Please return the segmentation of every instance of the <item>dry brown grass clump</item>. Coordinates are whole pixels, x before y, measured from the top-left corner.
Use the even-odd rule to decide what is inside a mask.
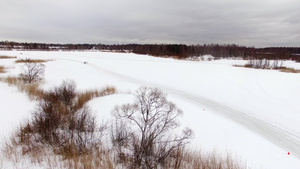
[[[94,98],[99,97],[100,97],[113,94],[117,93],[117,91],[115,87],[108,86],[100,90],[99,89],[89,90],[82,92],[78,93],[77,96],[77,105],[83,106],[81,105],[83,105],[87,102]]]
[[[182,164],[180,168],[184,168],[203,169],[246,169],[247,167],[246,162],[243,161],[239,158],[235,158],[231,156],[233,155],[228,154],[225,156],[220,155],[215,152],[209,152],[205,153],[194,151],[188,151],[184,153],[182,161]]]
[[[37,83],[24,84],[22,80],[16,77],[15,77],[7,76],[9,77],[1,78],[0,77],[0,81],[7,83],[12,86],[16,86],[17,87],[19,91],[24,92],[28,95],[30,99],[35,100],[37,100],[42,97],[43,93],[43,91],[44,90],[40,89],[40,83],[36,82]]]
[[[5,72],[5,67],[4,66],[0,66],[0,73],[5,73],[6,71]]]
[[[300,73],[300,70],[292,68],[282,67],[284,68],[280,68],[279,71],[289,73]]]
[[[36,147],[32,147],[30,153],[27,153],[23,147],[18,144],[16,138],[12,137],[10,141],[6,143],[2,150],[4,157],[2,160],[8,161],[12,163],[14,168],[29,168],[33,166],[33,165],[42,167],[43,168],[52,168],[65,169],[69,168],[80,169],[84,168],[93,169],[112,169],[116,168],[113,157],[111,151],[103,149],[103,146],[93,149],[93,153],[82,155],[75,155],[71,157],[66,159],[59,155],[53,153],[50,148],[45,146],[43,148],[42,146]],[[0,167],[4,167],[1,164]]]
[[[10,84],[8,85],[12,85],[16,86],[17,84],[18,82],[19,84],[19,79],[17,77],[7,76],[9,77],[1,78],[0,80],[4,82]]]
[[[0,56],[0,59],[14,59],[18,57],[15,56]]]
[[[19,59],[14,62],[17,63],[41,63],[50,61],[51,60],[37,59],[33,59],[27,58],[25,59]]]

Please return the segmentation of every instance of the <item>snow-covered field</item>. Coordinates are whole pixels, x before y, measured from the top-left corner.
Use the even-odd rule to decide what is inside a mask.
[[[195,132],[190,147],[205,151],[214,150],[221,153],[230,153],[246,161],[248,166],[252,168],[281,169],[300,169],[300,74],[285,73],[274,70],[260,70],[231,66],[238,64],[243,64],[247,61],[239,60],[195,61],[187,61],[153,57],[149,56],[123,53],[95,52],[55,52],[19,51],[0,51],[0,55],[16,56],[20,58],[28,58],[49,59],[53,60],[46,63],[45,78],[42,88],[46,89],[59,85],[64,79],[71,79],[77,82],[77,90],[100,88],[110,85],[115,86],[122,93],[94,99],[88,103],[99,118],[109,119],[111,115],[110,111],[117,104],[132,101],[132,94],[127,94],[142,86],[158,87],[168,94],[168,98],[183,110],[184,114],[181,120],[181,126],[190,128]],[[35,105],[23,93],[19,93],[16,88],[0,82],[0,135],[2,144],[21,122],[30,117]],[[9,68],[7,73],[0,76],[17,75],[20,71],[21,64],[14,64],[15,59],[0,59],[0,64]],[[300,68],[300,64],[288,61],[283,64],[288,67]],[[87,64],[83,64],[86,60]]]

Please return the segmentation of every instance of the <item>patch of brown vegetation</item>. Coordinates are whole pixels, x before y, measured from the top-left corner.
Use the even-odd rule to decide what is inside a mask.
[[[15,86],[17,87],[19,91],[24,92],[28,95],[30,99],[35,100],[37,100],[42,97],[43,93],[43,91],[44,90],[40,89],[40,83],[34,83],[26,84],[22,82],[22,80],[16,77],[7,76],[9,77],[1,78],[0,77],[0,81],[2,81],[8,84],[8,85]]]
[[[19,59],[14,62],[17,63],[42,63],[47,62],[52,60],[37,59],[33,59],[27,58],[25,59]]]
[[[4,66],[0,66],[0,73],[5,73],[6,71],[5,72],[5,67]]]
[[[0,56],[0,59],[14,59],[18,57],[15,56]]]
[[[293,73],[300,73],[300,70],[292,68],[282,67],[284,68],[280,68],[279,70],[280,72]]]
[[[100,90],[96,89],[92,90],[88,90],[77,94],[77,105],[83,105],[92,99],[98,97],[100,97],[113,94],[117,93],[117,91],[115,87],[108,86]]]

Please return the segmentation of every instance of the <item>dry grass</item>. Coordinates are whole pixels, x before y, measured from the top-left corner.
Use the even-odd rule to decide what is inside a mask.
[[[220,155],[215,152],[201,153],[203,152],[193,152],[189,151],[184,154],[182,165],[181,168],[185,168],[202,169],[246,169],[247,167],[246,163],[244,162],[239,158],[233,158],[232,155],[228,154],[225,156]]]
[[[279,69],[280,72],[293,73],[300,73],[300,70],[291,68],[283,67]]]
[[[10,85],[15,85],[16,87],[17,83],[19,83],[19,79],[17,77],[13,77],[9,76],[8,77],[2,78],[0,80],[9,84]]]
[[[10,142],[6,144],[2,151],[6,158],[8,160],[15,164],[15,166],[25,167],[24,165],[25,157],[30,158],[30,163],[27,163],[28,167],[34,165],[38,166],[42,166],[46,168],[70,168],[79,169],[83,168],[96,169],[105,169],[124,168],[128,168],[127,161],[123,163],[118,163],[116,155],[111,149],[106,149],[109,147],[103,145],[94,149],[92,153],[88,154],[80,155],[75,155],[67,159],[65,159],[61,156],[53,153],[49,147],[42,147],[36,148],[29,154],[24,155],[24,152],[22,146],[18,145],[14,137]],[[240,157],[234,157],[229,154],[223,156],[214,152],[209,152],[205,153],[198,151],[186,151],[175,154],[168,159],[167,163],[160,168],[167,169],[183,169],[187,168],[198,169],[244,169],[248,168],[246,162],[242,161]],[[181,156],[179,158],[175,156]]]
[[[18,144],[13,136],[10,141],[6,143],[2,150],[4,156],[2,160],[12,163],[14,168],[30,168],[33,166],[39,166],[43,168],[48,168],[69,169],[67,168],[81,169],[85,168],[92,169],[112,169],[116,168],[112,154],[110,150],[105,150],[101,147],[95,148],[91,154],[80,155],[78,156],[73,156],[72,158],[64,159],[62,156],[55,154],[51,151],[51,147],[44,146],[42,147],[35,147],[30,153],[24,154],[24,148]]]
[[[40,88],[40,83],[34,83],[26,84],[22,82],[23,81],[16,77],[7,76],[9,77],[1,78],[0,77],[0,81],[7,83],[12,86],[16,86],[17,87],[19,91],[24,92],[28,95],[30,99],[34,100],[38,100],[43,94],[43,92]]]
[[[37,83],[30,83],[28,84],[23,82],[20,78],[16,77],[8,76],[9,77],[1,78],[0,77],[0,81],[2,81],[9,84],[10,85],[18,87],[19,90],[28,94],[28,96],[32,99],[37,99],[41,98],[44,93],[39,87],[40,83],[36,82]],[[99,90],[100,89],[88,90],[77,94],[77,104],[82,106],[87,102],[94,98],[113,94],[117,93],[117,91],[115,87],[108,86],[104,88]],[[1,66],[0,69],[1,71]]]
[[[42,63],[47,62],[52,60],[37,59],[33,59],[27,58],[25,59],[19,59],[14,62],[17,63]]]
[[[117,93],[117,91],[115,87],[110,87],[108,86],[100,90],[96,89],[92,90],[88,90],[77,94],[77,105],[81,105],[81,106],[83,105],[92,99],[98,97],[100,97],[113,94]]]
[[[66,168],[73,168],[77,169],[81,168],[98,169],[111,169],[115,168],[115,163],[114,165],[113,159],[111,155],[110,151],[106,151],[101,149],[102,148],[96,148],[93,153],[81,156],[75,156],[72,158],[67,160],[66,163]]]
[[[5,73],[6,71],[5,70],[6,68],[4,66],[0,66],[0,73]]]
[[[18,57],[15,56],[0,56],[0,59],[14,59]]]

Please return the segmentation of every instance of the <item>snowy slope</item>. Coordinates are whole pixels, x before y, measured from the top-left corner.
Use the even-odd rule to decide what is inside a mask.
[[[169,94],[168,98],[184,111],[181,123],[183,127],[187,126],[193,129],[195,134],[191,147],[197,147],[208,151],[214,149],[220,152],[230,152],[246,160],[249,166],[256,168],[289,168],[293,169],[300,168],[300,127],[299,123],[300,115],[300,74],[283,73],[275,70],[261,70],[233,67],[232,65],[245,63],[245,61],[237,60],[223,60],[198,62],[184,61],[131,54],[100,52],[35,52],[25,51],[21,52],[15,51],[0,51],[0,55],[18,56],[18,58],[33,58],[54,59],[46,64],[45,84],[43,85],[44,89],[60,84],[63,79],[72,79],[76,81],[79,90],[98,88],[111,84],[121,91],[133,91],[142,85],[158,87]],[[132,95],[121,94],[92,100],[89,104],[100,118],[110,118],[110,111],[114,105],[132,100]],[[6,65],[12,67],[6,75],[17,75],[19,71],[19,66],[8,60],[0,60],[0,65]],[[7,109],[2,102],[3,98],[16,90],[1,84],[0,90],[2,99],[0,105],[0,110]],[[287,61],[285,64],[295,68],[300,67],[298,63]],[[30,104],[25,104],[27,109],[35,107]],[[21,120],[21,116],[15,120],[16,123]],[[88,64],[82,64],[85,60]],[[20,99],[25,96],[20,95]],[[286,154],[291,151],[291,155]]]

